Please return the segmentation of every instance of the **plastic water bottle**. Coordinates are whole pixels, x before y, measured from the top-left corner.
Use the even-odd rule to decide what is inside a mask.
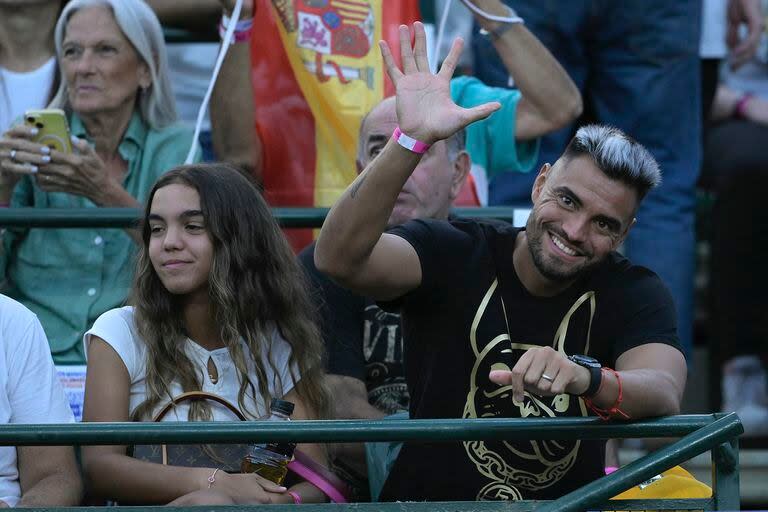
[[[287,464],[292,460],[295,447],[295,443],[285,442],[269,442],[271,443],[254,444],[250,445],[241,465],[241,472],[246,473],[255,473],[281,486],[288,472]],[[271,403],[270,409],[271,413],[267,421],[289,421],[294,409],[294,403],[274,398]]]

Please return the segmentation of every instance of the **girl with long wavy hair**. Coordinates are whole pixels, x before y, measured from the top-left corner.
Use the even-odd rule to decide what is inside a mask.
[[[295,404],[293,419],[325,418],[329,402],[322,382],[323,346],[312,317],[313,308],[305,290],[304,275],[262,196],[243,174],[224,164],[199,164],[174,168],[158,180],[149,196],[141,229],[142,245],[129,306],[105,312],[85,336],[88,364],[83,421],[150,421],[165,403],[184,392],[204,390],[218,395],[235,404],[249,420],[266,416],[271,398],[282,398]],[[324,502],[322,493],[309,483],[301,482],[288,490],[254,474],[230,474],[213,467],[191,468],[142,461],[128,455],[125,446],[94,446],[82,448],[83,464],[90,495],[127,503],[236,504]],[[209,401],[176,406],[163,421],[224,420],[234,419],[226,409]],[[326,460],[320,445],[300,445],[301,450],[321,464]]]

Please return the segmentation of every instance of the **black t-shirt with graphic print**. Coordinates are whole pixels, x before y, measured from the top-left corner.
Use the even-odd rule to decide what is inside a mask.
[[[648,342],[666,343],[679,349],[674,308],[670,294],[655,274],[612,252],[603,263],[559,295],[547,298],[533,297],[520,282],[514,269],[512,254],[519,229],[503,223],[466,220],[439,221],[417,220],[390,230],[414,246],[422,267],[422,285],[393,303],[382,304],[385,309],[401,311],[411,418],[541,417],[584,416],[589,414],[581,399],[567,395],[543,398],[526,394],[522,404],[512,403],[511,388],[501,388],[487,379],[491,369],[511,369],[527,347],[548,345],[567,354],[589,354],[606,366],[615,367],[616,358],[629,349]],[[603,475],[604,441],[509,441],[418,444],[405,444],[382,491],[382,500],[554,499]]]
[[[327,352],[327,373],[355,378],[365,382],[370,404],[387,413],[408,409],[409,398],[405,380],[403,346],[399,313],[384,311],[372,300],[353,293],[339,286],[317,270],[314,264],[314,242],[299,254],[299,258],[314,286],[315,303],[319,305],[320,325]]]

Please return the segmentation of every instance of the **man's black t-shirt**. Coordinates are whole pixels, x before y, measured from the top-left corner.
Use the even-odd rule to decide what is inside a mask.
[[[327,373],[357,378],[365,383],[370,404],[387,413],[408,409],[409,401],[403,366],[403,346],[399,313],[384,311],[372,300],[353,293],[339,286],[317,270],[314,264],[314,243],[300,253],[299,258],[313,284],[320,313],[320,325],[328,356]]]
[[[566,354],[589,354],[606,366],[615,367],[616,358],[629,349],[648,342],[666,343],[679,348],[674,307],[669,293],[656,275],[612,252],[602,264],[556,297],[543,298],[530,295],[517,277],[511,256],[519,229],[500,223],[459,220],[449,221],[413,221],[389,231],[407,240],[418,253],[422,270],[422,284],[398,301],[381,305],[401,311],[411,418],[559,417],[589,415],[582,399],[572,396],[540,397],[526,394],[523,403],[513,403],[510,387],[499,387],[487,378],[491,369],[510,369],[529,347],[549,346]],[[405,444],[382,491],[382,500],[554,499],[604,475],[604,441],[553,441],[477,442],[420,444]]]

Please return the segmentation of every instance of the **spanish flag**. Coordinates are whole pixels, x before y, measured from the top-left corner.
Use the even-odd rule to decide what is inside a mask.
[[[363,116],[385,97],[394,93],[391,82],[386,77],[378,45],[380,39],[388,40],[394,55],[399,56],[398,28],[400,24],[410,24],[419,19],[418,0],[256,0],[257,7],[252,42],[252,67],[256,112],[256,128],[264,149],[263,183],[267,200],[273,206],[330,207],[355,177],[358,132]],[[295,250],[299,250],[312,241],[312,230],[288,230],[288,236]]]

